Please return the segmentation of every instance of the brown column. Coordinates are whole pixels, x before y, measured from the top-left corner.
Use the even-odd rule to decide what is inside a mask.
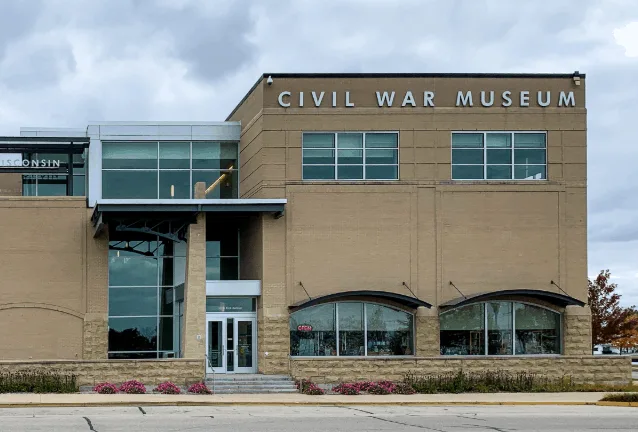
[[[564,335],[563,339],[564,345],[564,355],[592,355],[592,340],[591,311],[588,306],[581,307],[579,306],[567,306],[563,315],[563,323]]]
[[[440,330],[438,309],[434,308],[428,308],[421,306],[417,308],[416,321],[416,355],[420,357],[431,356],[440,356]]]
[[[83,359],[99,360],[107,359],[108,341],[108,242],[108,229],[104,230],[98,238],[93,237],[94,229],[90,220],[90,212],[94,209],[89,209],[87,215],[86,228],[86,312],[83,325]]]
[[[197,216],[197,222],[189,225],[187,235],[187,245],[186,268],[184,296],[184,326],[182,330],[182,341],[183,357],[193,359],[205,359],[206,322],[206,215],[200,212]],[[195,185],[195,199],[205,198],[205,183],[201,182]]]

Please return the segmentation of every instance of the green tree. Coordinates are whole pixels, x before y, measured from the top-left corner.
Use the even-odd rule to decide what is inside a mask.
[[[598,276],[593,280],[588,280],[588,302],[591,309],[592,317],[592,344],[613,343],[628,337],[638,326],[638,316],[635,312],[635,306],[624,308],[620,306],[620,301],[621,295],[616,292],[617,284],[610,282],[611,275],[609,270],[602,270]]]

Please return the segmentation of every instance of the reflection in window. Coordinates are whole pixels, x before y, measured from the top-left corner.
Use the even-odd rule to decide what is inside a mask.
[[[180,318],[180,308],[177,302],[183,302],[183,287],[185,272],[185,242],[174,242],[163,237],[144,233],[120,231],[109,232],[109,296],[108,300],[109,330],[108,349],[110,358],[161,358],[178,356],[179,352],[178,340],[176,336],[179,332]],[[160,232],[172,232],[168,221],[155,226]]]
[[[237,225],[237,221],[220,221],[211,219],[207,221],[206,244],[206,280],[239,280],[239,229]]]
[[[308,132],[303,134],[302,143],[302,179],[307,180],[398,180],[398,133],[367,132],[323,133]]]
[[[488,355],[505,355],[512,354],[512,304],[508,302],[492,302],[486,304],[487,311],[488,331]]]
[[[559,313],[544,308],[523,303],[496,301],[465,306],[442,313],[440,317],[440,342],[442,355],[484,355],[561,354],[561,317]]]
[[[296,356],[336,356],[335,308],[335,304],[325,304],[312,307],[293,313],[290,320],[291,355]]]
[[[237,198],[239,180],[237,158],[237,143],[201,142],[102,142],[103,177],[102,184],[102,198],[186,199],[193,198],[195,183],[204,182],[208,191],[206,198]]]
[[[514,308],[516,316],[516,325],[515,340],[516,354],[560,354],[560,316],[559,314],[546,309],[525,304],[515,303]]]
[[[452,180],[540,180],[547,179],[546,166],[546,133],[481,132],[457,132],[452,134]]]
[[[440,315],[440,349],[442,355],[482,355],[485,353],[484,346],[484,340],[485,336],[484,327],[485,325],[483,304],[477,304],[454,309]]]
[[[365,355],[364,316],[363,303],[348,302],[338,303],[339,325],[339,354],[343,356],[361,356]]]
[[[290,320],[291,356],[379,356],[412,355],[414,351],[413,315],[387,306],[372,303],[350,302],[324,304],[303,309],[293,313]]]

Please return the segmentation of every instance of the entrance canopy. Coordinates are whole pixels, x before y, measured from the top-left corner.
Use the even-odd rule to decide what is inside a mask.
[[[243,215],[261,213],[272,213],[276,219],[283,216],[287,199],[142,199],[105,199],[97,201],[91,218],[95,231],[94,236],[98,235],[107,223],[134,219],[152,219],[181,220],[187,223],[192,223],[198,213],[216,213],[230,215],[234,214]]]

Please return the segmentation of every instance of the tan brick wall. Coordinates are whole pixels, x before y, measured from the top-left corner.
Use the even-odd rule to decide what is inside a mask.
[[[202,380],[204,376],[204,361],[200,359],[162,359],[158,360],[111,360],[105,361],[95,360],[73,361],[0,361],[0,373],[15,372],[32,372],[36,370],[42,370],[65,374],[76,374],[79,385],[93,385],[106,381],[119,384],[127,380],[136,379],[147,385],[155,385],[169,380],[179,385],[189,385]]]
[[[83,320],[86,309],[86,242],[87,210],[84,198],[64,197],[41,198],[21,197],[4,197],[0,201],[0,272],[2,279],[0,286],[0,328],[5,329],[0,335],[0,359],[81,359],[83,355]]]
[[[87,360],[91,359],[94,360],[107,359],[108,345],[108,318],[106,313],[87,313],[84,318],[83,327],[83,336],[84,340],[83,349],[83,358]]]
[[[627,384],[631,382],[631,361],[629,357],[611,356],[566,356],[562,357],[481,357],[477,358],[463,357],[435,357],[407,359],[346,359],[342,360],[328,359],[291,359],[291,374],[296,379],[307,378],[319,383],[333,383],[358,380],[402,380],[406,374],[429,375],[455,373],[461,371],[468,373],[499,370],[511,373],[527,372],[554,378],[571,376],[576,383],[592,383]]]
[[[583,307],[575,306],[567,306],[563,315],[564,341],[564,355],[588,355],[592,353],[592,324],[591,311],[588,306]]]
[[[108,342],[108,227],[106,227],[97,238],[93,237],[94,228],[90,220],[91,209],[87,209],[86,240],[86,312],[84,319],[84,325],[83,358],[96,360],[107,359]]]
[[[16,173],[0,173],[0,196],[22,196],[22,174]]]

